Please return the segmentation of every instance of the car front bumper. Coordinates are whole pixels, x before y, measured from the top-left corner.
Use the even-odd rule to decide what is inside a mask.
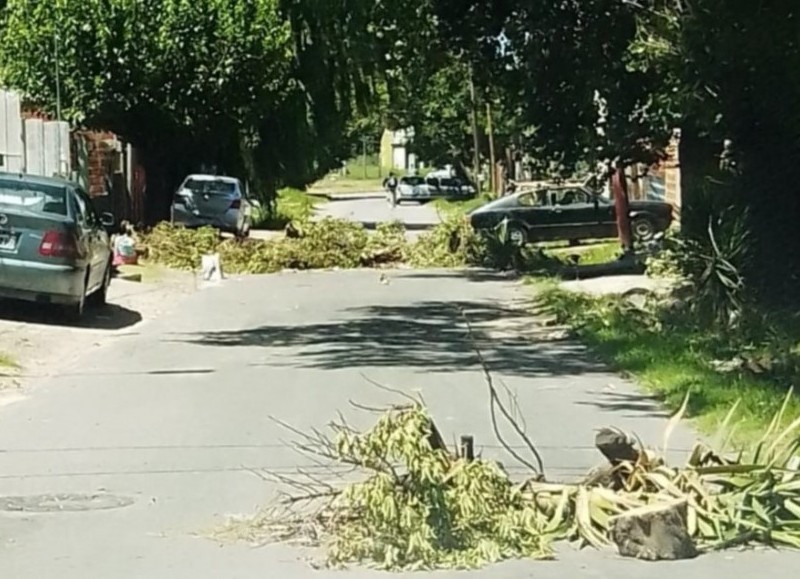
[[[85,269],[77,266],[59,265],[25,261],[0,256],[0,298],[68,305],[78,303],[82,299],[85,289]]]
[[[239,233],[244,227],[244,217],[240,211],[227,211],[226,213],[215,216],[201,215],[196,215],[191,211],[181,207],[173,206],[171,213],[171,217],[172,223],[190,228],[196,228],[206,226],[210,226],[229,233]]]

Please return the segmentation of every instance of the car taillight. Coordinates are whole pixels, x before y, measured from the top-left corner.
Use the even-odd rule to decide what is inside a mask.
[[[231,204],[230,209],[240,209],[241,205],[241,200],[239,199],[234,199]]]
[[[39,248],[39,254],[44,257],[63,258],[75,257],[78,252],[77,244],[75,238],[63,232],[51,230],[45,233]]]

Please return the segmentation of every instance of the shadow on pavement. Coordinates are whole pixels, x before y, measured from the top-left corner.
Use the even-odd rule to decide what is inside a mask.
[[[661,401],[656,397],[633,392],[618,392],[609,391],[593,394],[591,400],[576,402],[584,406],[592,406],[608,412],[613,412],[620,416],[639,418],[643,416],[649,416],[668,419],[670,415],[664,408]]]
[[[511,271],[503,272],[495,270],[483,269],[473,269],[437,270],[429,271],[416,271],[402,274],[404,279],[453,279],[466,280],[472,282],[507,282],[521,278],[519,273]]]
[[[26,302],[0,301],[0,320],[47,326],[70,327],[78,329],[113,330],[118,330],[130,327],[142,321],[142,317],[140,313],[118,305],[110,304],[98,307],[87,306],[83,319],[78,322],[71,321],[62,309],[56,306]]]
[[[342,369],[364,367],[397,367],[416,368],[434,372],[457,371],[480,366],[461,311],[465,313],[473,330],[474,338],[491,370],[507,375],[532,376],[573,375],[602,371],[603,367],[588,357],[583,347],[576,343],[560,340],[540,341],[533,334],[542,331],[528,313],[485,302],[451,302],[429,301],[406,306],[373,306],[344,310],[342,318],[336,321],[303,325],[269,325],[234,331],[223,331],[178,336],[178,341],[213,347],[260,346],[278,352],[283,349],[293,349],[280,357],[287,361],[268,364],[272,366],[283,364],[316,369]]]

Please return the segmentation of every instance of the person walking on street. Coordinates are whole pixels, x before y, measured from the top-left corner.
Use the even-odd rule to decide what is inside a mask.
[[[397,199],[396,194],[398,185],[398,181],[393,172],[390,172],[389,175],[383,184],[385,188],[389,191],[389,201],[394,208],[397,204]]]

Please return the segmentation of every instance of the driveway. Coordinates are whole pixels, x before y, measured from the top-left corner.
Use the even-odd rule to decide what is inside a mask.
[[[229,514],[251,513],[276,491],[252,471],[264,469],[288,473],[304,462],[283,442],[288,436],[269,419],[270,414],[301,428],[322,427],[341,409],[358,425],[367,425],[369,418],[348,410],[349,399],[373,406],[390,401],[389,394],[370,385],[367,378],[405,391],[421,390],[446,440],[471,433],[486,457],[503,457],[490,431],[486,389],[460,315],[465,311],[495,376],[517,392],[530,432],[542,451],[550,479],[571,479],[598,463],[599,455],[592,447],[593,429],[611,424],[637,432],[646,442],[659,446],[666,418],[655,403],[592,361],[580,346],[543,334],[518,308],[530,290],[489,274],[412,271],[388,273],[388,285],[375,270],[289,274],[233,279],[190,295],[168,313],[64,365],[59,375],[32,381],[26,400],[0,410],[0,527],[0,577],[31,579],[231,579],[333,577],[333,572],[312,570],[299,551],[286,547],[221,546],[204,537]],[[556,563],[514,562],[473,573],[477,578],[658,578],[707,579],[713,577],[793,577],[800,555],[758,552],[718,554],[683,563],[655,565],[619,559],[609,552],[574,552],[566,546]],[[681,457],[690,446],[694,436],[684,428],[675,433],[671,447]],[[348,577],[377,577],[379,573],[356,569]],[[463,575],[448,571],[435,576],[447,578]],[[506,460],[515,476],[524,471]]]

